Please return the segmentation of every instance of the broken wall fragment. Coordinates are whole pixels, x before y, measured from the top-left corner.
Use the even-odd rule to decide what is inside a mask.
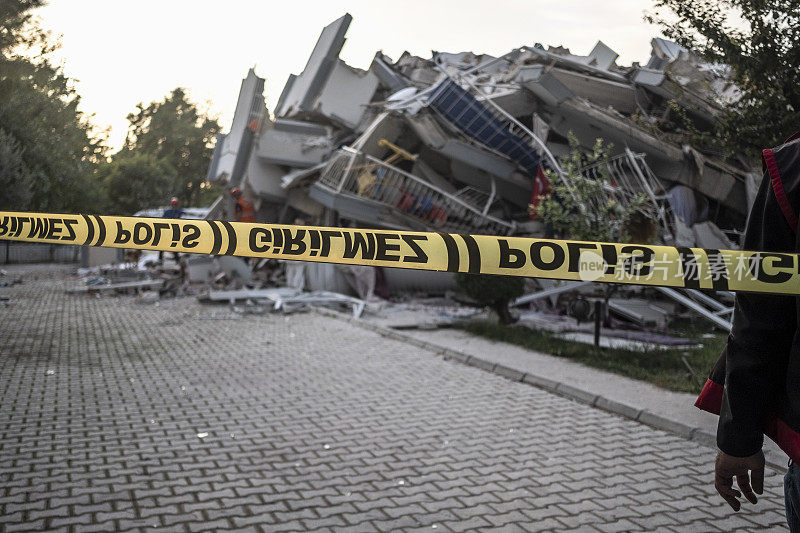
[[[314,49],[301,75],[291,77],[282,95],[275,112],[277,117],[308,119],[322,119],[341,127],[356,129],[364,114],[364,105],[370,102],[379,84],[379,77],[371,71],[362,71],[349,66],[338,57],[345,40],[345,35],[352,19],[351,15],[347,14],[324,28]]]

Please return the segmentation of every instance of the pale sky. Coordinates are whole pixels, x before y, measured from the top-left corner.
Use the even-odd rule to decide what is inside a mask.
[[[650,55],[650,39],[661,34],[658,28],[643,22],[643,12],[653,8],[653,0],[485,0],[409,0],[389,3],[372,0],[332,1],[182,0],[54,0],[38,12],[43,26],[61,37],[63,46],[58,54],[68,76],[76,79],[84,113],[94,114],[93,123],[110,129],[109,145],[119,148],[127,130],[126,117],[138,103],[159,100],[178,85],[188,89],[191,98],[219,116],[224,132],[230,127],[241,80],[252,65],[259,76],[266,78],[265,93],[269,110],[273,110],[288,75],[301,72],[322,28],[348,11],[353,17],[341,58],[354,67],[367,68],[377,49],[396,60],[404,50],[428,58],[431,50],[454,52],[469,51],[499,55],[526,44],[564,45],[577,54],[587,54],[599,38],[619,54],[618,64],[627,65],[634,61],[646,62]]]

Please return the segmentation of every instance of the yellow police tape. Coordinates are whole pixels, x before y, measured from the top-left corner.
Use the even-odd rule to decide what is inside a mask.
[[[605,243],[445,233],[297,226],[219,221],[38,213],[0,212],[0,239],[21,241],[183,252],[405,268],[435,271],[463,272],[685,288],[800,295],[800,262],[797,254]]]

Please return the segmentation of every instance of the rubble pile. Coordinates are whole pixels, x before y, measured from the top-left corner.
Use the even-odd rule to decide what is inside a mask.
[[[359,318],[364,311],[367,301],[344,294],[320,290],[304,292],[305,276],[300,263],[270,259],[248,261],[240,257],[191,254],[170,258],[167,254],[127,250],[123,262],[79,268],[75,274],[82,283],[68,288],[67,293],[94,296],[135,295],[135,302],[142,304],[157,304],[161,298],[195,295],[201,303],[227,303],[234,314],[262,314],[268,312],[291,313],[319,305],[351,310],[354,317]],[[343,292],[359,294],[374,302],[374,282],[368,283],[364,279],[372,279],[373,270],[367,267],[350,266],[350,270],[360,275],[350,276],[351,286],[341,288]],[[9,286],[22,281],[14,279],[6,284],[0,280],[0,286]]]
[[[271,114],[263,97],[264,81],[251,69],[243,80],[230,131],[218,137],[206,180],[243,190],[257,205],[256,221],[544,237],[548,229],[530,213],[553,178],[571,186],[558,161],[570,153],[569,138],[578,139],[578,149],[590,152],[599,137],[613,148],[610,160],[581,169],[583,176],[594,177],[603,170],[620,201],[643,196],[656,217],[657,239],[664,244],[725,249],[736,248],[761,173],[744,161],[722,155],[711,132],[725,107],[740,97],[724,66],[708,64],[678,44],[655,37],[648,64],[617,65],[618,54],[600,40],[585,57],[560,46],[525,45],[499,57],[470,52],[435,52],[427,59],[404,52],[395,62],[378,50],[367,71],[351,67],[339,58],[352,17],[346,14],[323,29],[302,73],[290,76]],[[345,265],[299,263],[286,265],[284,283],[293,288],[354,294],[365,300],[406,292],[439,293],[455,288],[452,275],[392,269],[358,272]],[[633,306],[631,296],[667,298],[721,326],[729,320],[730,303],[693,291],[623,289],[627,294],[609,308],[620,317],[640,319],[645,305]],[[544,280],[516,305],[531,305],[547,294],[586,292],[587,286],[554,286]],[[224,195],[212,208],[209,216],[230,217],[232,202]],[[274,280],[262,280],[260,287],[275,286]]]
[[[562,181],[558,160],[569,153],[568,135],[575,135],[582,149],[590,150],[599,136],[615,150],[606,170],[621,196],[643,194],[659,214],[660,240],[668,244],[722,248],[735,246],[760,174],[742,161],[723,158],[708,140],[724,106],[739,97],[723,67],[706,64],[677,44],[658,38],[652,40],[652,55],[647,65],[618,66],[616,53],[600,41],[587,56],[579,56],[562,47],[523,46],[497,58],[483,54],[434,52],[428,60],[405,53],[394,62],[379,51],[366,71],[350,67],[339,57],[352,16],[345,15],[324,28],[302,73],[289,77],[272,115],[267,109],[263,95],[264,80],[250,70],[242,83],[231,130],[218,137],[207,180],[240,188],[258,203],[258,221],[288,223],[299,220],[310,224],[394,228],[472,233],[544,236],[545,227],[531,218],[528,205],[537,203],[545,168]],[[597,169],[585,168],[587,176]]]
[[[651,57],[646,65],[618,66],[616,53],[601,41],[584,57],[560,46],[526,45],[498,57],[470,52],[432,52],[430,59],[403,53],[395,62],[378,50],[367,70],[353,68],[339,58],[352,17],[348,13],[324,28],[302,72],[289,78],[271,114],[264,101],[264,81],[251,69],[243,79],[231,129],[218,137],[206,180],[243,191],[255,205],[257,222],[547,237],[547,227],[530,212],[555,179],[570,187],[570,180],[558,163],[573,150],[569,141],[576,138],[579,150],[591,151],[599,137],[612,149],[611,159],[579,169],[584,177],[608,176],[614,197],[621,202],[644,196],[659,241],[665,244],[722,249],[736,248],[760,174],[745,161],[723,156],[711,134],[725,107],[740,97],[724,66],[704,63],[690,51],[663,39],[653,39]],[[150,292],[141,302],[156,301],[160,295],[201,294],[204,302],[228,302],[233,310],[244,313],[297,309],[313,304],[335,305],[360,316],[367,302],[402,294],[443,294],[456,288],[453,275],[446,273],[315,263],[188,255],[173,263],[151,256],[138,257],[130,268],[88,272],[82,292]],[[531,292],[512,304],[532,312],[568,313],[580,297],[607,301],[605,311],[640,327],[663,330],[670,319],[686,308],[724,329],[730,318],[730,299],[689,290],[624,288],[610,301],[584,282],[530,281]],[[233,218],[233,199],[223,194],[211,207],[186,214],[198,218]],[[457,312],[437,310],[430,323],[447,323],[461,318]],[[654,295],[674,303],[653,307]],[[536,315],[535,321],[551,323],[554,317]],[[407,305],[402,310],[411,316],[418,311]],[[161,211],[143,212],[139,215],[159,216]]]

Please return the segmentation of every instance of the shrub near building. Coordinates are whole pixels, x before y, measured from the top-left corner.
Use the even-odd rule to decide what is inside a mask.
[[[524,278],[519,277],[462,273],[456,273],[456,279],[457,285],[466,295],[473,299],[481,305],[489,307],[496,312],[502,324],[511,324],[514,320],[509,310],[510,302],[523,294],[524,288]]]

